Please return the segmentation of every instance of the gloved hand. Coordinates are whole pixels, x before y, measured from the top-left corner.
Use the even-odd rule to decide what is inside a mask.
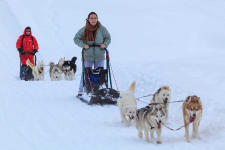
[[[37,51],[35,48],[32,53],[32,55],[35,55]]]
[[[22,48],[19,48],[18,50],[22,56],[23,55],[25,54],[25,53]]]

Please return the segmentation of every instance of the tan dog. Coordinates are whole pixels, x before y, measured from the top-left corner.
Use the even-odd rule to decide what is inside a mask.
[[[151,100],[150,103],[164,103],[164,107],[166,115],[166,123],[168,120],[168,114],[169,108],[169,104],[171,97],[171,92],[169,87],[168,86],[164,86],[160,88],[159,88],[154,95]]]
[[[26,62],[29,67],[30,65],[31,70],[32,68],[32,73],[34,77],[34,80],[44,80],[44,72],[45,74],[44,69],[44,65],[43,61],[37,62],[39,63],[35,66],[31,63],[29,59],[28,58],[27,62]]]
[[[185,128],[185,137],[187,142],[190,142],[189,135],[189,124],[193,122],[193,128],[192,137],[195,138],[197,137],[198,131],[199,126],[202,115],[202,105],[199,97],[195,96],[188,96],[183,104],[183,116]]]
[[[118,99],[118,105],[120,109],[120,114],[122,122],[127,126],[131,125],[131,120],[135,120],[136,114],[137,105],[135,96],[134,95],[134,94],[136,83],[137,82],[133,81],[130,87],[127,91],[125,91],[120,94],[121,98]],[[126,117],[128,117],[128,121],[127,119]]]

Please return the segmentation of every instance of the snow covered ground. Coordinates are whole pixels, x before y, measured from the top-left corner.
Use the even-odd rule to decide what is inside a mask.
[[[47,0],[0,0],[0,34],[0,64],[1,68],[0,79],[0,150],[41,150],[104,149],[164,149],[168,148],[179,149],[224,149],[225,132],[225,111],[224,92],[225,84],[225,50],[225,8],[225,0],[160,0],[156,1],[150,0],[98,1],[94,2],[90,0],[82,1],[69,0],[65,1]],[[162,134],[162,145],[157,145],[155,141],[148,143],[138,138],[135,126],[125,127],[120,121],[119,109],[115,106],[88,106],[75,98],[79,83],[81,68],[80,54],[81,49],[74,45],[73,40],[74,35],[85,23],[85,18],[90,11],[96,11],[102,24],[106,26],[112,35],[112,42],[109,48],[113,68],[117,81],[120,90],[126,90],[132,81],[136,80],[137,84],[136,95],[137,97],[153,93],[162,85],[169,85],[172,90],[172,100],[180,100],[189,95],[198,94],[203,102],[203,116],[199,131],[201,139],[191,140],[191,143],[186,143],[184,137],[184,129],[174,132],[164,128]],[[44,60],[47,65],[51,61],[57,61],[62,57],[69,59],[73,56],[79,57],[77,62],[78,70],[75,81],[64,81],[54,82],[50,81],[46,66],[46,77],[44,81],[25,82],[19,80],[19,58],[15,47],[17,38],[28,24],[32,27],[33,34],[39,42],[40,50],[37,60]],[[182,125],[181,103],[170,104],[169,126],[176,128]],[[138,102],[138,107],[143,107],[144,103]],[[151,98],[146,98],[142,100],[148,102]]]

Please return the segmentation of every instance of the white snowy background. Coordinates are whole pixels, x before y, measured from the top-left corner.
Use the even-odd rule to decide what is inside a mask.
[[[116,0],[109,1],[105,0],[87,0],[83,1],[71,0],[0,0],[0,81],[0,150],[69,150],[80,149],[84,150],[99,149],[116,149],[120,150],[125,149],[133,150],[140,149],[195,149],[220,150],[225,148],[225,98],[224,94],[225,84],[225,1],[221,0]],[[186,143],[184,136],[184,129],[174,132],[164,128],[162,132],[162,145],[157,145],[155,140],[149,143],[138,138],[135,126],[127,127],[121,123],[118,106],[88,106],[75,98],[78,88],[81,71],[81,49],[74,44],[73,37],[80,28],[84,26],[87,15],[92,11],[97,12],[101,23],[111,32],[112,42],[109,47],[112,65],[120,91],[127,89],[133,80],[137,81],[136,93],[137,97],[153,93],[161,86],[166,85],[170,86],[172,90],[172,100],[183,100],[186,96],[195,94],[201,97],[203,105],[203,116],[199,131],[200,139],[191,139],[191,143]],[[62,57],[70,59],[74,56],[78,57],[77,63],[78,69],[75,80],[54,82],[50,81],[48,74],[48,67],[46,67],[46,75],[44,81],[27,82],[19,80],[19,59],[16,47],[16,40],[23,32],[24,28],[29,25],[32,29],[33,35],[38,39],[39,47],[38,60],[44,60],[46,65],[51,61],[57,62]],[[170,104],[169,119],[169,127],[176,128],[183,124],[181,103]],[[138,102],[138,108],[143,107],[144,103]],[[150,97],[143,100],[149,103]]]

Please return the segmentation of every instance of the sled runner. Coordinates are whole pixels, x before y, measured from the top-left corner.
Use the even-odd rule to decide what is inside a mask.
[[[83,84],[84,90],[87,95],[88,99],[82,98],[84,97],[79,97],[79,98],[81,101],[90,105],[95,104],[101,105],[110,104],[117,104],[117,100],[119,97],[119,92],[113,89],[112,86],[111,74],[110,70],[109,61],[109,54],[107,49],[105,49],[106,57],[106,69],[102,68],[104,67],[92,68],[85,68],[84,49],[82,51],[82,68]],[[93,46],[97,46],[99,45],[95,45]]]
[[[32,70],[28,65],[23,67],[22,68],[21,59],[20,57],[20,79],[23,80],[27,81],[35,79],[34,78],[32,72]],[[34,55],[35,64],[36,66],[36,55]],[[31,52],[25,52],[25,54],[28,53],[26,54],[31,54]]]

